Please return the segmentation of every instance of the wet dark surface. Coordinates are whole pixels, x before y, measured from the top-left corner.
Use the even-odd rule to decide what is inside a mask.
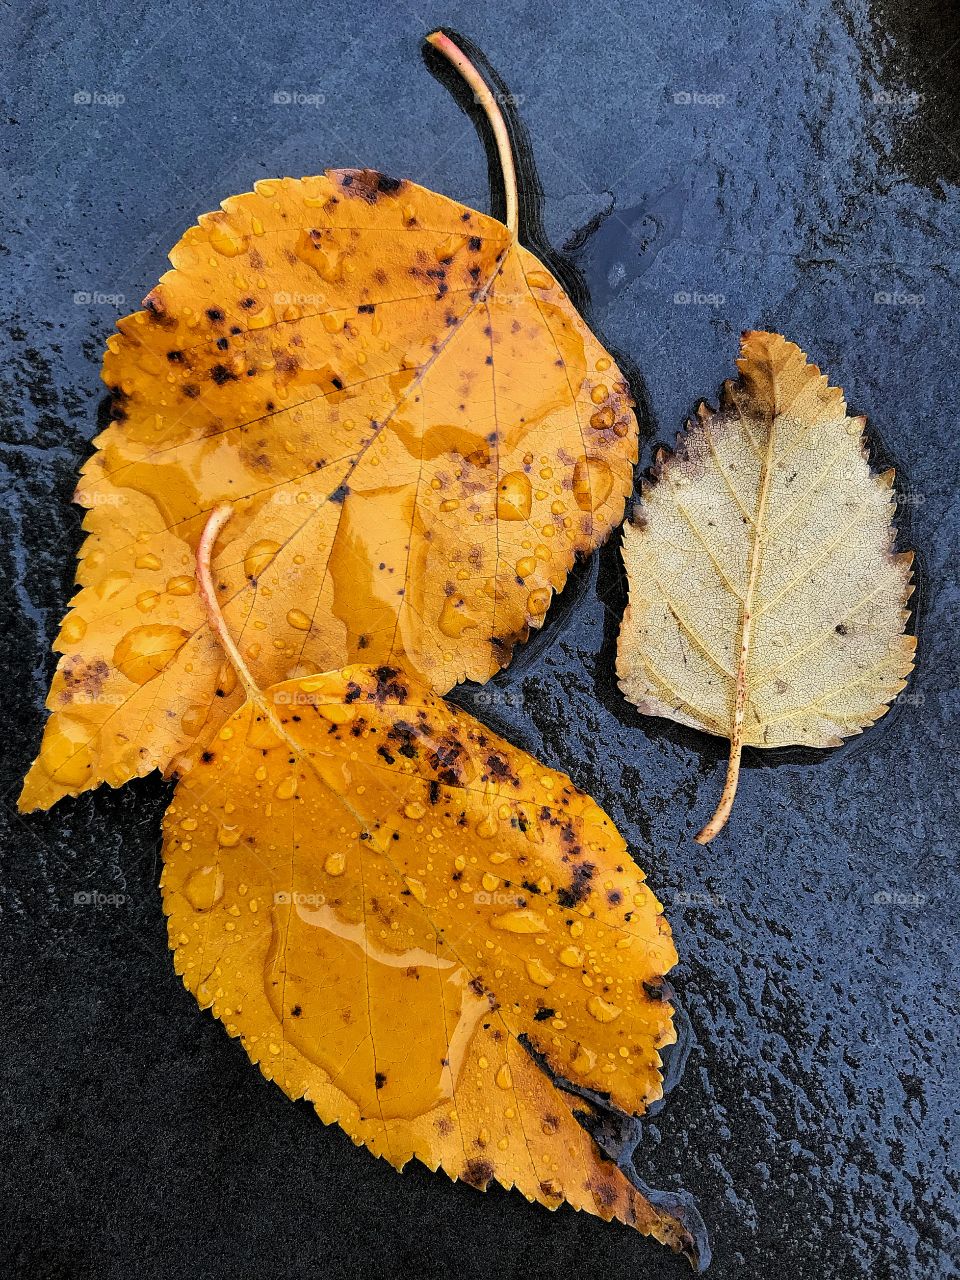
[[[356,1276],[684,1276],[686,1265],[628,1231],[562,1209],[555,1216],[497,1189],[484,1196],[411,1165],[402,1178],[269,1086],[173,975],[158,895],[160,818],[170,791],[156,777],[18,820],[11,805],[38,742],[54,632],[70,593],[80,522],[69,495],[97,423],[99,354],[116,316],[134,308],[165,267],[165,251],[196,216],[261,177],[367,164],[489,208],[485,157],[472,124],[422,62],[418,38],[442,21],[475,39],[517,97],[543,188],[543,233],[581,272],[594,301],[587,318],[637,370],[645,440],[670,440],[694,402],[730,374],[741,328],[774,328],[801,344],[841,386],[898,467],[905,539],[917,548],[922,580],[918,670],[899,706],[874,730],[829,755],[749,760],[731,827],[706,849],[692,843],[722,785],[723,744],[636,715],[616,691],[612,658],[624,591],[616,539],[575,576],[540,634],[493,684],[457,699],[592,793],[614,817],[668,909],[682,961],[672,976],[694,1031],[688,1066],[666,1106],[644,1124],[636,1166],[649,1184],[694,1192],[712,1233],[714,1277],[943,1277],[958,1271],[957,770],[957,402],[958,179],[956,7],[927,4],[636,4],[413,7],[406,3],[283,10],[229,2],[201,16],[185,5],[129,12],[110,1],[58,17],[44,5],[2,20],[12,84],[2,141],[13,212],[5,242],[1,545],[7,721],[4,784],[1,1266],[13,1276]],[[315,106],[274,104],[275,91],[323,96]],[[76,905],[76,893],[123,895],[121,904]]]

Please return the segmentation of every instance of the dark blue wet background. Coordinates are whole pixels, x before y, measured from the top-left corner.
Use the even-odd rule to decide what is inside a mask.
[[[159,823],[169,789],[155,778],[19,820],[10,806],[39,739],[53,634],[70,594],[80,524],[69,494],[98,419],[100,351],[116,317],[132,309],[165,268],[165,252],[197,215],[262,177],[366,164],[489,208],[486,162],[474,126],[420,58],[419,37],[443,22],[475,40],[504,78],[531,140],[543,193],[543,233],[558,250],[593,220],[594,231],[570,254],[593,298],[587,317],[636,369],[646,440],[670,439],[695,401],[731,373],[741,328],[770,327],[801,343],[870,419],[880,449],[899,466],[903,543],[917,547],[922,578],[919,667],[902,703],[873,732],[824,757],[753,759],[729,830],[704,850],[690,840],[720,793],[722,744],[636,716],[617,694],[611,668],[623,590],[615,541],[571,582],[540,635],[490,687],[458,697],[508,736],[568,772],[612,813],[667,907],[682,961],[673,975],[696,1035],[684,1078],[646,1129],[637,1166],[651,1184],[695,1192],[712,1233],[715,1277],[932,1278],[958,1275],[957,764],[957,409],[960,24],[953,4],[774,3],[406,4],[135,6],[103,0],[95,6],[6,8],[1,37],[10,74],[2,137],[9,212],[4,243],[0,560],[4,582],[6,854],[2,873],[5,1004],[2,1024],[0,1266],[21,1277],[207,1276],[682,1277],[686,1265],[629,1232],[562,1209],[555,1216],[497,1189],[483,1196],[412,1165],[402,1178],[283,1098],[181,987],[168,958],[157,884]],[[76,892],[124,895],[121,905],[76,906]],[[273,102],[276,93],[313,96],[311,104]]]

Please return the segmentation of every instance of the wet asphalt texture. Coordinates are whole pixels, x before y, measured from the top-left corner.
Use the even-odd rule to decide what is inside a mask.
[[[165,253],[195,217],[260,178],[355,164],[410,178],[482,209],[497,208],[472,104],[421,51],[420,38],[440,23],[472,39],[502,77],[521,154],[525,240],[559,271],[590,322],[632,374],[648,464],[654,441],[670,441],[691,409],[731,374],[742,328],[773,328],[800,344],[869,419],[875,456],[898,467],[900,546],[917,548],[919,665],[905,695],[879,726],[830,753],[752,753],[729,828],[706,849],[691,840],[720,795],[723,743],[635,713],[618,693],[612,667],[625,590],[617,537],[576,572],[539,633],[485,689],[460,688],[456,701],[592,793],[614,818],[666,907],[682,961],[672,976],[690,1031],[686,1066],[663,1108],[643,1123],[635,1167],[648,1185],[693,1193],[711,1233],[712,1276],[923,1280],[958,1275],[957,782],[958,284],[960,20],[954,3],[774,3],[408,4],[138,6],[105,0],[95,6],[6,8],[0,35],[9,72],[2,139],[7,215],[3,237],[0,558],[6,730],[3,772],[0,1268],[13,1277],[509,1277],[684,1277],[686,1264],[626,1229],[563,1209],[553,1215],[495,1187],[484,1196],[412,1164],[401,1177],[268,1084],[173,975],[158,892],[160,819],[171,789],[155,776],[23,819],[13,809],[20,778],[38,748],[56,628],[71,593],[80,516],[69,497],[103,409],[99,357],[117,316],[133,310],[166,267]],[[97,907],[75,903],[76,893],[122,897]]]

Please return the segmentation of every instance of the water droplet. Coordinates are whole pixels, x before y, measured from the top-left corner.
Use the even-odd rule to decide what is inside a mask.
[[[136,684],[144,684],[151,680],[169,664],[189,637],[187,631],[174,626],[155,624],[134,628],[119,641],[113,653],[113,664],[123,675]]]
[[[484,890],[491,893],[498,889],[500,882],[500,878],[489,872],[485,872],[482,877],[481,883]]]
[[[567,967],[576,968],[580,966],[583,958],[582,953],[576,947],[568,946],[560,952],[558,958],[560,963]]]
[[[329,854],[324,863],[324,868],[327,874],[334,877],[342,875],[345,872],[347,863],[346,856],[342,851],[336,851]]]
[[[60,643],[70,645],[78,643],[82,640],[87,630],[87,624],[83,617],[74,611],[65,619],[58,638]]]
[[[526,962],[526,971],[530,980],[537,985],[545,988],[550,986],[555,981],[555,975],[549,972],[539,959],[533,959]]]
[[[147,553],[135,559],[135,567],[139,569],[150,570],[158,570],[161,566],[161,560],[154,553]]]
[[[528,908],[522,908],[497,915],[492,919],[491,924],[493,928],[519,934],[535,934],[547,932],[547,923],[540,914]]]
[[[606,406],[598,410],[591,415],[590,424],[595,430],[604,430],[610,428],[615,423],[615,415],[613,410],[610,406]]]
[[[532,489],[529,478],[522,472],[510,472],[502,478],[497,488],[497,515],[499,519],[511,521],[528,519],[531,511]]]
[[[465,237],[452,234],[440,241],[435,250],[435,257],[441,262],[452,257],[456,253],[463,248],[466,242]]]
[[[356,705],[336,702],[326,702],[320,701],[315,704],[319,714],[330,723],[338,725],[350,723],[356,718]]]
[[[169,578],[166,584],[166,590],[168,594],[179,596],[186,596],[194,593],[196,586],[195,578],[184,575],[179,575]]]
[[[223,695],[228,696],[234,691],[237,685],[238,679],[236,672],[232,665],[228,660],[224,660],[219,669],[217,678],[216,687],[218,691],[222,691]]]
[[[612,488],[613,480],[611,469],[602,459],[592,457],[580,458],[575,466],[573,480],[573,494],[578,507],[585,511],[593,511],[600,507],[609,495]]]
[[[210,245],[218,254],[227,257],[235,257],[244,252],[245,246],[243,242],[230,236],[221,226],[208,224],[206,228]]]
[[[465,608],[465,602],[461,595],[453,594],[445,597],[444,604],[438,620],[439,629],[445,635],[451,638],[459,638],[465,631],[477,628],[478,624]]]
[[[207,719],[208,707],[204,705],[195,704],[188,708],[181,718],[181,728],[184,734],[189,737],[194,737],[198,735]]]
[[[537,617],[541,616],[545,614],[549,606],[552,592],[549,588],[544,587],[537,588],[530,593],[527,600],[527,609],[530,614]]]
[[[218,829],[218,841],[220,846],[225,847],[232,847],[238,844],[241,838],[241,828],[235,825],[221,824]]]
[[[588,1048],[579,1044],[573,1056],[571,1065],[576,1072],[580,1074],[586,1074],[592,1070],[596,1063],[596,1054]]]
[[[293,628],[300,631],[309,631],[312,625],[311,618],[305,613],[298,609],[291,609],[286,616],[287,623]]]
[[[611,360],[606,356],[601,356],[597,361],[595,367],[598,372],[603,372],[607,370],[611,367]]]
[[[621,1015],[622,1009],[618,1006],[607,1001],[598,995],[594,994],[587,1001],[587,1012],[598,1021],[604,1023],[611,1022]]]
[[[272,719],[268,717],[254,717],[249,725],[247,733],[247,744],[252,748],[257,750],[268,751],[279,745],[282,740]]]
[[[344,264],[343,256],[337,249],[315,246],[310,255],[309,261],[321,278],[331,283],[336,283],[342,280]]]
[[[107,574],[94,588],[95,593],[99,599],[105,602],[110,601],[120,594],[131,581],[131,574],[121,571],[116,571]]]
[[[414,801],[407,804],[404,809],[405,816],[414,820],[418,820],[425,816],[426,810],[424,805],[418,801]]]
[[[415,900],[423,906],[426,902],[426,892],[425,887],[421,881],[412,877],[405,877],[405,882]]]
[[[140,612],[147,613],[153,610],[156,606],[159,600],[159,595],[156,591],[150,590],[139,593],[136,599],[136,606]]]
[[[251,579],[256,579],[265,571],[281,548],[279,543],[272,540],[258,540],[249,547],[245,553],[243,566],[245,575]]]
[[[202,911],[210,910],[222,899],[224,892],[224,880],[218,866],[206,865],[194,869],[187,878],[183,887],[183,893],[189,903],[195,910]]]
[[[89,744],[90,730],[88,726],[65,715],[61,714],[49,721],[44,736],[40,754],[40,761],[47,773],[57,781],[68,787],[81,787],[91,776],[93,757]]]
[[[526,278],[531,287],[539,289],[547,289],[551,287],[553,283],[551,276],[543,271],[534,270],[526,273]]]
[[[516,573],[519,578],[524,579],[533,574],[537,567],[537,561],[535,557],[529,556],[520,558],[516,565]]]
[[[599,383],[593,387],[591,394],[591,399],[594,404],[600,404],[608,398],[609,390],[607,386],[603,383]]]
[[[499,824],[495,815],[489,812],[479,821],[476,827],[476,833],[483,839],[490,839],[497,835],[499,828]]]
[[[274,790],[274,794],[277,799],[284,800],[290,799],[297,793],[298,781],[295,774],[288,775],[279,782]]]
[[[264,968],[264,991],[276,1018],[282,1019],[288,1042],[311,1062],[323,1068],[358,1106],[362,1115],[387,1119],[419,1117],[452,1100],[478,1026],[490,1013],[489,1002],[470,986],[471,975],[444,946],[386,947],[379,937],[379,924],[369,915],[366,922],[345,918],[332,903],[297,903],[294,909],[275,914],[271,951]],[[417,1028],[414,1036],[365,1035],[370,997],[378,1010],[401,1009],[406,1026]],[[338,980],[323,1008],[317,1010],[317,977],[336,972]],[[310,964],[287,970],[285,957],[295,953],[310,957]],[[300,1004],[302,1015],[291,1019],[290,1007]]]

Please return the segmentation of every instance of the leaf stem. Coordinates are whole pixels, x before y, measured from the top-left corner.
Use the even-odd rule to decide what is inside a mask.
[[[710,820],[694,838],[699,844],[707,844],[723,829],[729,818],[736,794],[739,777],[742,749],[742,735],[738,729],[731,741],[727,773],[722,795],[716,810]]]
[[[730,749],[726,779],[720,802],[713,816],[695,838],[698,843],[707,844],[721,831],[728,821],[737,790],[743,743],[743,723],[747,700],[747,665],[750,655],[752,631],[752,602],[758,566],[755,556],[752,565],[746,600],[743,607],[733,723],[730,738]]]
[[[729,817],[737,790],[743,742],[743,726],[748,698],[748,665],[751,659],[754,612],[754,602],[761,573],[763,546],[761,535],[766,515],[774,453],[774,443],[777,419],[775,410],[768,427],[766,445],[761,467],[760,481],[753,525],[753,541],[750,549],[748,579],[742,604],[733,724],[730,736],[730,751],[727,774],[720,802],[712,818],[694,839],[699,843],[706,844],[722,830]]]
[[[456,69],[473,92],[477,103],[481,105],[494,134],[501,168],[506,200],[505,224],[515,237],[518,231],[518,196],[516,171],[513,153],[505,121],[496,98],[479,71],[454,42],[438,29],[426,37],[426,42],[439,51]]]
[[[258,702],[262,700],[262,695],[229,632],[218,601],[212,577],[211,562],[214,547],[220,533],[233,514],[231,503],[222,503],[211,512],[200,539],[196,555],[196,575],[200,594],[209,625],[218,639],[227,657],[244,686],[249,698]]]
[[[224,502],[213,509],[204,528],[196,553],[196,575],[200,594],[209,625],[216,636],[245,689],[248,701],[257,707],[270,722],[279,737],[285,741],[293,752],[310,763],[309,757],[301,742],[291,735],[278,713],[274,703],[256,683],[230,634],[216,595],[212,575],[211,562],[213,550],[220,533],[233,514],[233,506]],[[321,784],[337,798],[366,831],[367,826],[360,814],[347,797],[334,790],[329,781],[311,764],[313,770]]]

